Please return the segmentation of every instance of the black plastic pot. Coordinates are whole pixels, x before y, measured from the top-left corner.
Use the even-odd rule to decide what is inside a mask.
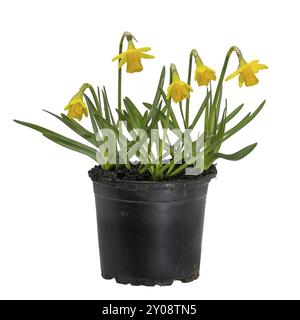
[[[114,278],[119,283],[137,285],[171,285],[175,279],[187,282],[197,279],[199,274],[201,247],[206,198],[209,181],[216,175],[211,174],[197,179],[166,182],[133,182],[129,181],[109,182],[94,182],[94,189],[96,201],[99,245],[102,276],[106,279]]]

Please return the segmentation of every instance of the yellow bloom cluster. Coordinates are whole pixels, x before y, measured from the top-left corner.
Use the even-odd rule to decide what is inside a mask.
[[[208,86],[210,82],[216,80],[216,72],[203,63],[197,51],[195,49],[191,51],[190,57],[189,74],[187,83],[181,80],[174,64],[171,65],[171,82],[167,90],[167,99],[171,98],[176,103],[190,98],[190,94],[193,90],[190,84],[191,80],[192,62],[193,57],[196,65],[196,68],[194,74],[194,80],[197,82],[198,86]],[[119,69],[121,69],[124,64],[127,64],[126,72],[130,73],[141,72],[143,68],[141,61],[143,59],[151,59],[155,56],[145,53],[151,50],[151,47],[134,48],[133,39],[135,39],[131,33],[124,33],[122,40],[126,37],[128,43],[128,47],[126,51],[122,53],[122,47],[120,43],[120,53],[111,60],[114,61],[119,60]],[[236,47],[232,47],[229,51],[228,60],[230,54],[235,51],[239,59],[239,68],[225,79],[227,81],[239,75],[239,85],[241,88],[244,83],[246,87],[256,85],[259,81],[256,75],[259,71],[268,68],[265,64],[259,64],[259,60],[254,60],[249,63],[245,61],[240,50]],[[91,86],[85,83],[73,97],[65,108],[68,112],[69,117],[80,121],[83,115],[88,116],[88,110],[83,98],[84,90]],[[121,90],[119,87],[119,108],[121,105]],[[221,82],[222,80],[223,82],[225,70],[222,76]]]
[[[167,96],[168,100],[171,96],[175,104],[187,98],[188,100],[190,97],[190,92],[193,90],[189,83],[186,83],[180,80],[178,73],[174,64],[171,65],[172,77],[172,82],[169,86]],[[194,80],[198,83],[199,86],[208,86],[211,80],[216,80],[216,76],[214,70],[204,65],[198,54],[196,50],[192,50],[191,55],[195,57],[196,68],[194,76]]]

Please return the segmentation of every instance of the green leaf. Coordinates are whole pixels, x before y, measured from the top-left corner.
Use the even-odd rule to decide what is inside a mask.
[[[151,129],[153,129],[157,128],[159,119],[159,117],[162,105],[162,101],[160,101],[158,105],[158,107],[153,109],[153,114],[151,109],[149,116],[151,116],[151,122],[148,129],[147,128],[147,133],[149,134]]]
[[[86,140],[95,146],[97,146],[97,142],[93,133],[89,131],[79,124],[79,123],[63,114],[60,115],[62,116],[59,116],[49,111],[45,110],[42,110],[53,116],[62,122],[72,130]]]
[[[215,112],[215,119],[214,124],[213,133],[216,133],[216,129],[218,122],[220,110],[220,108],[222,100],[222,92],[223,90],[221,85],[220,91],[217,102],[216,101]],[[227,102],[226,103],[227,105]]]
[[[221,101],[222,99],[222,85],[221,87],[220,85],[219,90],[216,91],[212,104],[211,102],[210,105],[208,116],[208,125],[209,133],[210,135],[214,135],[216,134],[216,130],[218,119]]]
[[[169,123],[171,124],[173,128],[178,129],[180,129],[180,127],[175,115],[174,110],[173,112],[173,108],[171,108],[170,113],[172,121],[172,122]],[[165,111],[167,108],[169,102],[170,104],[170,100],[168,100],[166,95],[162,88],[159,88],[160,91],[164,101],[166,105],[165,106],[163,109]],[[183,118],[184,120],[184,117],[182,113]]]
[[[235,109],[228,115],[226,117],[226,124],[230,121],[240,112],[244,105],[245,104],[242,104]],[[218,127],[222,124],[220,122],[217,127],[218,130],[220,128]]]
[[[99,103],[99,107],[98,109],[100,116],[104,116],[102,114],[102,109],[101,100],[100,89],[98,85],[97,87],[97,95]]]
[[[96,150],[90,147],[71,139],[40,126],[30,123],[22,121],[17,120],[13,120],[17,123],[35,130],[42,133],[44,136],[53,141],[65,147],[84,154],[87,155],[96,161]]]
[[[97,152],[98,151],[85,145],[74,141],[74,142],[67,141],[56,136],[56,135],[44,133],[43,135],[50,140],[64,147],[69,149],[83,154],[88,156],[94,160],[95,161],[97,161],[97,157],[96,156]]]
[[[143,121],[143,117],[137,108],[133,103],[128,97],[127,97],[123,99],[125,107],[128,113],[131,123],[132,124],[134,128],[141,128],[142,126]]]
[[[115,125],[115,122],[112,113],[109,103],[106,90],[104,86],[102,92],[104,104],[105,119],[111,123],[113,125]]]
[[[147,110],[144,112],[142,124],[142,128],[145,128],[147,126],[148,122],[148,117],[149,111]]]
[[[193,121],[189,128],[190,129],[194,129],[194,128],[196,125],[203,112],[207,106],[208,100],[211,93],[210,92],[209,90],[207,93],[207,94],[202,103]]]
[[[146,164],[144,165],[140,165],[139,169],[138,170],[140,174],[142,174],[148,170],[151,166],[151,164]]]
[[[100,114],[95,113],[94,116],[100,129],[100,130],[105,129],[109,129],[113,130],[117,135],[119,132],[116,126],[112,125],[109,121],[99,115]]]
[[[143,102],[143,104],[147,109],[151,110],[153,106],[153,105],[149,103]]]
[[[222,140],[224,136],[226,124],[227,106],[226,104],[226,108],[225,106],[219,128],[217,131],[217,132],[216,136],[212,139],[213,142],[218,141],[214,149],[214,152],[218,152],[219,151],[222,144]]]
[[[209,103],[207,105],[205,109],[205,113],[204,128],[205,134],[206,136],[209,135],[210,134],[209,129],[209,112],[211,101],[211,99],[209,99]],[[205,136],[205,141],[206,139],[206,138]]]
[[[257,143],[254,143],[242,149],[235,153],[231,154],[216,153],[212,154],[209,158],[209,162],[212,163],[217,159],[220,158],[228,160],[235,161],[240,160],[247,156],[249,153],[253,151],[253,150],[257,145]]]
[[[185,130],[187,127],[187,125],[183,110],[182,101],[179,102],[179,107],[182,120],[182,121],[184,125]]]
[[[165,165],[164,163],[160,169],[159,169],[157,173],[159,177],[160,176],[163,176],[164,172],[169,169],[172,165],[171,163],[165,163]]]
[[[184,163],[175,170],[168,174],[170,175],[167,176],[171,177],[176,175],[180,173],[181,172],[191,164],[188,163]]]
[[[170,130],[175,129],[180,129],[176,117],[172,108],[171,107],[170,113],[171,119],[169,123],[169,128]],[[165,121],[166,115],[164,114],[167,108],[167,105],[165,105],[161,110],[159,113],[159,118],[160,118],[164,121]],[[144,106],[151,111],[151,110],[155,111],[155,109],[152,104],[147,103],[143,103]],[[150,114],[148,116],[150,119]]]
[[[120,111],[119,109],[115,109],[119,116],[120,121],[126,122],[126,125],[128,132],[132,131],[134,127],[133,127],[131,123],[131,119],[129,117],[128,113],[124,110]]]
[[[97,113],[97,109],[96,108],[90,99],[85,93],[84,95],[87,105],[89,112],[90,117],[93,130],[95,135],[99,134],[98,133],[98,129],[94,116],[95,113]]]
[[[226,140],[236,133],[244,127],[253,120],[262,109],[264,107],[266,100],[264,100],[259,106],[252,114],[250,113],[245,116],[241,121],[232,128],[226,132],[225,133],[224,135]]]
[[[165,65],[162,69],[159,81],[156,92],[155,97],[153,102],[153,106],[157,106],[159,102],[161,94],[161,88],[163,88],[165,79]]]

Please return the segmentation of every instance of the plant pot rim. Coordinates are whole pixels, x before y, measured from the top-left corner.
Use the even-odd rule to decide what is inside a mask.
[[[150,181],[126,180],[118,179],[116,178],[112,180],[108,179],[104,179],[100,181],[98,181],[92,180],[95,186],[96,185],[116,185],[120,184],[125,185],[151,185],[155,187],[156,186],[168,186],[186,184],[192,184],[201,182],[206,183],[207,181],[207,183],[211,180],[216,177],[217,173],[210,173],[204,176],[201,175],[197,177],[190,179],[185,179],[157,181]]]

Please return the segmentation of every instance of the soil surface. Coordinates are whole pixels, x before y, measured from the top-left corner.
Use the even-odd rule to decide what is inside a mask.
[[[97,165],[88,172],[89,176],[92,181],[98,181],[96,182],[105,181],[121,181],[119,180],[126,181],[153,181],[151,174],[147,171],[142,174],[140,174],[138,170],[139,166],[138,164],[131,164],[131,170],[129,170],[125,167],[122,167],[117,170],[113,170],[109,171],[107,170],[103,170],[101,166]],[[211,174],[217,174],[217,169],[213,164],[209,169],[204,171],[199,175],[186,175],[184,170],[180,173],[175,176],[169,178],[164,181],[188,180],[198,179],[200,176],[205,176]]]

